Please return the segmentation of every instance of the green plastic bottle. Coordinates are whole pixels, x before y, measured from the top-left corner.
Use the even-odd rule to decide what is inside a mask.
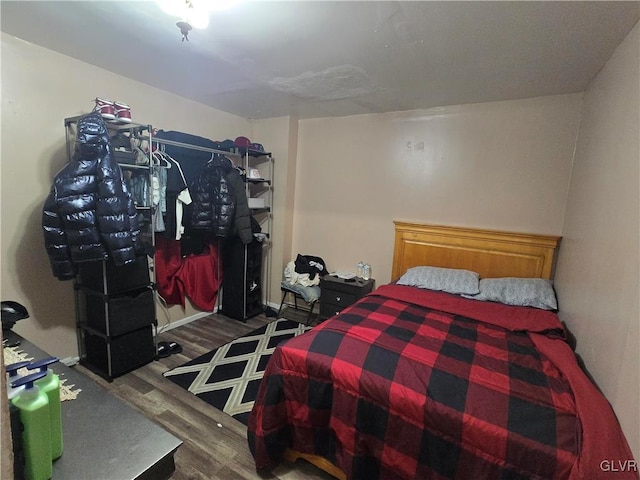
[[[49,402],[49,411],[52,460],[58,459],[63,454],[63,445],[62,422],[60,392],[60,383],[59,376],[55,374],[52,370],[48,369],[49,365],[58,361],[58,357],[48,357],[41,360],[34,362],[27,366],[27,369],[32,370],[38,369],[47,375],[34,383],[47,395]]]
[[[25,457],[25,480],[49,480],[53,474],[51,451],[49,408],[49,402],[46,394],[40,390],[35,381],[46,376],[46,372],[38,372],[13,381],[11,385],[15,388],[24,385],[25,389],[12,399],[12,404],[20,410],[20,419],[23,426],[22,438]]]

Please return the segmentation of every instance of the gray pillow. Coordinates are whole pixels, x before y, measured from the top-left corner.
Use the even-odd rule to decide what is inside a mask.
[[[479,274],[475,272],[466,270],[424,266],[409,268],[400,278],[396,284],[411,286],[456,294],[461,294],[474,295],[479,293]]]
[[[521,278],[506,277],[502,278],[491,278],[481,279],[479,283],[480,293],[470,298],[478,300],[498,302],[509,305],[525,306],[548,310],[557,310],[557,302],[555,293],[552,284],[549,280],[538,278]]]

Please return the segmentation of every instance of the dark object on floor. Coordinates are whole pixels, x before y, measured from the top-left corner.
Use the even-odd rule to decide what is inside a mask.
[[[19,303],[14,301],[2,301],[0,307],[3,336],[3,347],[15,347],[21,344],[17,335],[14,334],[11,330],[17,321],[29,317],[29,313],[25,307]]]
[[[18,320],[24,319],[29,317],[29,313],[25,307],[19,303],[14,301],[2,301],[0,307],[1,315],[2,331],[10,330]]]
[[[169,350],[169,342],[163,341],[159,342],[158,341],[157,349],[157,353],[159,358],[165,358],[171,355],[170,351]]]
[[[182,352],[183,350],[181,345],[175,342],[169,342],[169,350],[171,353],[172,354],[177,354]]]
[[[228,343],[181,366],[164,373],[165,377],[188,391],[200,371],[210,369],[211,373],[206,383],[193,386],[198,392],[196,396],[218,409],[247,425],[249,415],[265,368],[269,359],[278,344],[303,333],[312,328],[291,320],[278,319]]]
[[[265,316],[270,317],[276,317],[278,316],[278,312],[277,312],[272,308],[267,306],[264,310]]]
[[[181,353],[183,350],[180,344],[173,342],[159,341],[157,349],[158,357],[165,358],[173,354]]]

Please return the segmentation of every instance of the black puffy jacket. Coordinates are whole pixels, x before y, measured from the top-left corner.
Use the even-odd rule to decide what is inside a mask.
[[[238,235],[244,244],[252,243],[253,237],[250,220],[250,212],[242,178],[229,159],[221,155],[215,155],[199,172],[189,188],[192,199],[192,203],[187,210],[187,222],[190,229],[210,232],[219,237],[226,237],[234,234]]]
[[[54,276],[61,280],[73,279],[77,272],[77,263],[110,259],[117,265],[133,262],[141,247],[138,240],[140,234],[134,205],[123,179],[121,170],[111,152],[107,127],[102,117],[97,112],[79,118],[74,152],[70,161],[56,176],[50,193],[44,205],[42,220],[45,244]]]

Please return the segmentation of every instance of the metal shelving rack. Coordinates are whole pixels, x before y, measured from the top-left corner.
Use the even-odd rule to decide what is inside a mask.
[[[152,346],[147,343],[148,337],[141,331],[133,331],[117,336],[112,335],[110,321],[112,317],[111,301],[114,297],[114,290],[109,285],[109,267],[106,261],[102,261],[96,278],[92,280],[98,282],[92,285],[83,284],[82,278],[74,280],[74,295],[78,349],[81,363],[96,373],[109,381],[156,358],[157,346],[157,299],[155,271],[153,260],[148,268],[148,282],[142,278],[130,291],[141,291],[148,289],[152,294],[151,338]],[[137,137],[146,136],[150,141],[153,130],[150,124],[104,120],[111,134],[121,132],[126,132]],[[154,231],[156,210],[151,201],[150,205],[136,206],[137,211],[148,217],[148,231],[141,231],[141,239],[146,240],[150,252],[155,251],[155,238]],[[104,325],[97,328],[95,323],[91,323],[88,318],[89,298],[92,295],[100,296],[104,305]],[[64,118],[67,159],[71,160],[76,136],[75,127],[82,115]],[[151,185],[154,166],[148,154],[147,164],[142,165],[119,163],[120,169],[134,171],[147,170]],[[116,341],[131,333],[131,341],[141,341],[144,345],[139,352],[135,351],[136,345],[128,345],[124,342],[116,347]],[[105,352],[94,352],[86,345],[95,338],[104,343]],[[93,349],[101,348],[103,344],[94,342]],[[127,357],[127,350],[135,352]],[[119,290],[120,295],[128,292]],[[118,358],[123,359],[119,365]]]
[[[266,236],[265,240],[263,240],[263,252],[264,264],[266,264],[266,273],[263,273],[263,277],[262,284],[266,286],[263,304],[265,310],[269,308],[270,288],[271,257],[272,249],[273,198],[274,186],[273,180],[274,164],[273,153],[247,148],[245,149],[239,149],[238,152],[243,155],[246,178],[246,190],[247,198],[265,198],[265,207],[251,209],[252,214],[257,220]],[[260,172],[264,178],[248,178],[250,168],[261,167]],[[245,266],[247,261],[247,250],[245,247]],[[268,175],[264,176],[264,169],[266,165]]]
[[[270,291],[272,217],[273,195],[273,174],[274,158],[270,152],[247,148],[237,148],[235,152],[242,157],[243,163],[246,196],[249,203],[253,199],[264,199],[264,206],[250,208],[251,214],[259,224],[264,235],[262,242],[262,265],[266,265],[266,269],[262,269],[260,283],[266,287],[260,291],[261,309],[249,308],[248,288],[250,280],[251,259],[253,255],[250,245],[244,245],[243,270],[242,312],[240,313],[233,309],[233,313],[226,312],[236,318],[245,321],[249,318],[270,308],[268,304]],[[249,176],[250,170],[258,167],[261,174],[257,179]]]

